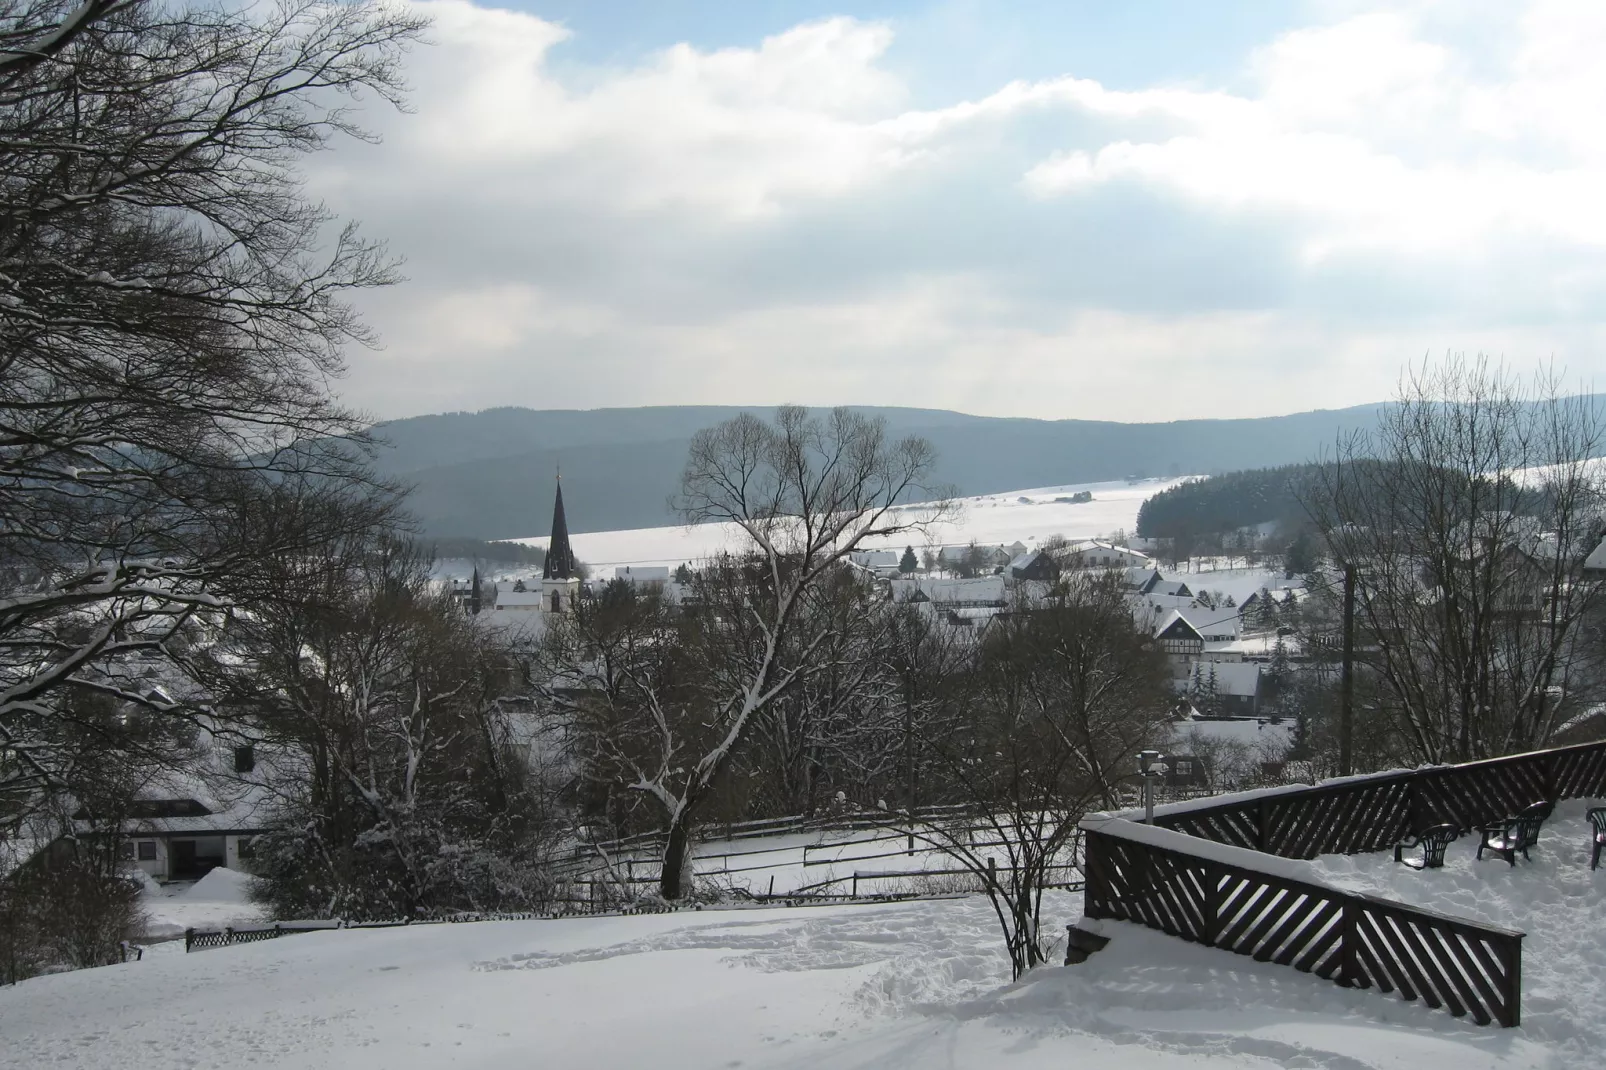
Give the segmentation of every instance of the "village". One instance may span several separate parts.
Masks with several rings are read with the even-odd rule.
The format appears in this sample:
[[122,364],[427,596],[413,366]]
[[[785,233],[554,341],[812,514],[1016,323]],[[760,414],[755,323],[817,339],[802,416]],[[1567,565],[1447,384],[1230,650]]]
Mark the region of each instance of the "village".
[[670,1070],[1272,1070],[1548,1070],[1596,1063],[1606,1044],[1606,398],[1595,390],[1605,295],[1597,133],[1606,12],[1580,0],[1272,5],[653,0],[0,0],[0,1067]]

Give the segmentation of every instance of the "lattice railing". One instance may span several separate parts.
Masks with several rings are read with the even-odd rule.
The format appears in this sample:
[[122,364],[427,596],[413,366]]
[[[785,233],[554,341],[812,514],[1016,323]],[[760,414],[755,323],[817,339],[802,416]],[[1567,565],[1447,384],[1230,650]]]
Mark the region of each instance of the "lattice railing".
[[1311,859],[1321,854],[1352,854],[1387,849],[1404,834],[1447,822],[1467,830],[1514,815],[1533,802],[1606,795],[1606,741],[1469,763],[1357,777],[1311,787],[1299,786],[1216,803],[1189,803],[1159,809],[1154,824],[1212,841],[1289,858]]
[[1374,988],[1484,1023],[1514,1026],[1520,1023],[1521,933],[1467,922],[1428,910],[1323,885],[1261,868],[1268,861],[1247,851],[1215,847],[1203,855],[1190,852],[1185,835],[1114,819],[1085,830],[1086,867],[1085,912],[1089,918],[1114,918],[1136,922],[1191,941],[1310,973],[1346,987]]

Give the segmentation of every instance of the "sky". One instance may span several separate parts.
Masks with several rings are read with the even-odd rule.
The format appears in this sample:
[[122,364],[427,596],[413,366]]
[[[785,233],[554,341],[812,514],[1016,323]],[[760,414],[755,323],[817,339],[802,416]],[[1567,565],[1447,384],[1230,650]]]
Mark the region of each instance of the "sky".
[[1361,404],[1393,395],[1403,367],[1449,353],[1487,354],[1518,370],[1549,365],[1583,388],[1597,388],[1606,364],[1606,5],[1594,0],[1285,0],[818,2],[811,0],[524,0],[504,8],[453,0],[411,0],[434,24],[409,61],[411,112],[364,109],[379,144],[344,143],[310,161],[308,190],[401,256],[406,283],[356,300],[383,348],[349,352],[343,398],[379,418],[510,405],[558,409],[665,404],[883,404],[946,408],[987,415],[1136,421],[1252,416]]

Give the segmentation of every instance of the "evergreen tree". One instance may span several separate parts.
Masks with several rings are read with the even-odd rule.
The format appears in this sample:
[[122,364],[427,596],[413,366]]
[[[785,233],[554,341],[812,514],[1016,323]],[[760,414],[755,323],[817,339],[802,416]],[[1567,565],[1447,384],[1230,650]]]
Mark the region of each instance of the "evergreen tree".
[[1285,553],[1285,578],[1291,579],[1298,575],[1304,575],[1314,571],[1317,564],[1315,542],[1308,532],[1301,532],[1290,544]]
[[912,546],[906,546],[899,563],[899,573],[906,575],[914,573],[919,567],[919,563]]

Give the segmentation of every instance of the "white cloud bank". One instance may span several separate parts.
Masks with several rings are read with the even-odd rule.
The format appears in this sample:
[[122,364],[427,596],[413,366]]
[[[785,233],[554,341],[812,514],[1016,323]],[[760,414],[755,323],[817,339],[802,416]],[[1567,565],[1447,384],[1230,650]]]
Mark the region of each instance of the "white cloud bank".
[[1001,414],[1136,419],[1258,414],[1369,401],[1388,393],[1402,363],[1445,349],[1493,351],[1516,363],[1552,357],[1582,378],[1606,367],[1606,138],[1597,119],[1606,109],[1606,4],[1545,2],[1486,9],[1432,3],[1356,14],[1282,35],[1255,52],[1232,89],[1161,87],[1122,93],[1078,77],[1010,84],[983,98],[920,111],[885,61],[895,28],[841,18],[802,25],[746,48],[705,51],[681,44],[628,69],[568,69],[560,61],[567,30],[538,18],[452,0],[419,0],[435,21],[433,46],[414,55],[415,114],[379,120],[385,144],[344,148],[320,163],[315,190],[405,254],[412,283],[363,302],[389,344],[382,354],[354,354],[348,397],[384,415],[505,404],[563,407],[692,402],[850,401],[938,406]]

